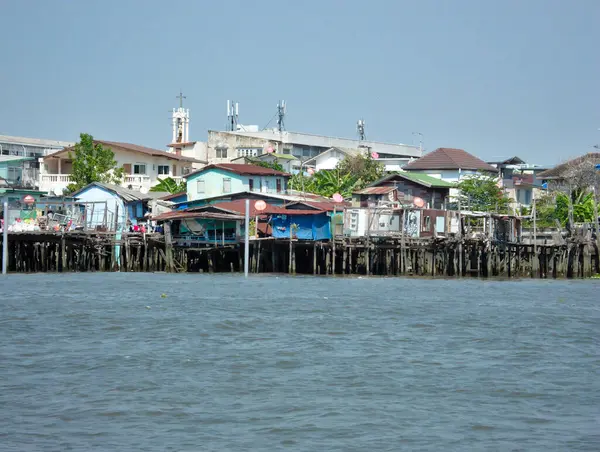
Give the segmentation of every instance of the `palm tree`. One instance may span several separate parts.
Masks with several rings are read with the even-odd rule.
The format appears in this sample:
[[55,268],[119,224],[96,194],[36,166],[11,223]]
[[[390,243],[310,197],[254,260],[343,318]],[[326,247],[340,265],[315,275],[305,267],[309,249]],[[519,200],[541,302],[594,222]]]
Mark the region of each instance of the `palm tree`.
[[186,191],[187,185],[186,187],[186,182],[181,182],[179,183],[172,178],[168,177],[164,179],[158,179],[159,183],[151,188],[150,191],[157,192],[167,192],[172,194],[181,192]]

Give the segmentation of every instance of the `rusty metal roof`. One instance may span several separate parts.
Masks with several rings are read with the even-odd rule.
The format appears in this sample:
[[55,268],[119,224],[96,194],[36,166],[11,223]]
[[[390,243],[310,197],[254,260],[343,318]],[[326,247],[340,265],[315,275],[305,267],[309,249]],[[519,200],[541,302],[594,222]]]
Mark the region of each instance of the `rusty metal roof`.
[[177,220],[193,218],[202,218],[222,220],[226,221],[233,220],[243,220],[245,216],[232,214],[209,212],[183,211],[173,211],[171,212],[166,212],[154,217],[153,216],[153,220],[159,221],[172,220]]
[[224,163],[217,164],[212,164],[189,174],[183,177],[187,178],[205,171],[213,169],[219,169],[241,175],[252,175],[271,176],[290,177],[290,174],[272,169],[256,165],[246,164]]
[[396,190],[396,188],[391,186],[384,186],[380,187],[367,187],[361,190],[353,192],[353,194],[370,195],[382,195],[387,194],[395,190]]

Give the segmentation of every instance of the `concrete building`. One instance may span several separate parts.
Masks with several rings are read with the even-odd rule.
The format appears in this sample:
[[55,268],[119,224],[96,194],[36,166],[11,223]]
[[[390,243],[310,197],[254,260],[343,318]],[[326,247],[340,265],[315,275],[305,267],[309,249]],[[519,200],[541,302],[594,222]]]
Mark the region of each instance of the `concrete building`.
[[214,163],[225,163],[239,157],[248,156],[257,156],[267,152],[269,148],[276,153],[292,155],[304,162],[319,155],[333,148],[350,149],[363,149],[367,152],[376,152],[380,158],[405,159],[418,158],[422,155],[419,147],[401,144],[394,144],[371,141],[350,139],[284,131],[268,129],[260,131],[208,131],[208,140],[206,144],[205,155],[194,157]]
[[[159,183],[159,179],[170,177],[179,182],[183,181],[183,177],[193,171],[193,165],[205,163],[184,156],[132,144],[99,140],[94,140],[94,143],[111,149],[118,166],[124,168],[125,176],[121,185],[125,188],[146,192],[153,186]],[[63,191],[72,181],[71,177],[72,161],[69,156],[70,148],[66,148],[42,158],[44,164],[40,169],[39,186],[40,190],[55,194]]]
[[[54,152],[73,145],[72,142],[23,137],[0,135],[0,156],[9,157],[20,157],[26,159],[20,161],[20,172],[19,170],[20,183],[23,187],[38,188],[39,184],[40,159]],[[14,163],[9,166],[14,167]]]
[[529,164],[517,156],[509,158],[491,162],[488,163],[498,169],[499,178],[499,186],[504,189],[505,193],[511,200],[512,207],[515,209],[522,207],[530,207],[532,203],[534,196],[539,198],[543,190],[542,186],[543,180],[538,176],[549,168],[538,165]]

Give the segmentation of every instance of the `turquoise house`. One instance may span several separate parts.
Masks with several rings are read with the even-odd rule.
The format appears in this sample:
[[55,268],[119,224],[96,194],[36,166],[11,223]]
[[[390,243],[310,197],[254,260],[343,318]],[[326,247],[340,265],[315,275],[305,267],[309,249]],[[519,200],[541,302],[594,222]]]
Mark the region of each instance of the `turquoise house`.
[[230,193],[253,192],[268,194],[284,193],[287,189],[287,184],[291,174],[256,165],[224,163],[208,165],[204,168],[186,176],[187,188],[187,201],[191,201],[219,196]]
[[35,160],[30,157],[15,156],[9,155],[0,155],[0,179],[5,179],[10,185],[17,186],[23,186],[23,162],[28,161]]

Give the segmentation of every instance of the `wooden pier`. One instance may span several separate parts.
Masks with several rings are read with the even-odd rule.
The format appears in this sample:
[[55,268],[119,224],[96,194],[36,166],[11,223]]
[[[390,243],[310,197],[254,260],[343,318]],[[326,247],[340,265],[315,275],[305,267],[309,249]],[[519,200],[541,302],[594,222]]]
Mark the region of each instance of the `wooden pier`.
[[[393,238],[339,238],[334,241],[320,242],[265,238],[250,240],[250,273],[278,273],[324,275],[422,276],[433,277],[534,278],[585,278],[600,273],[599,253],[596,243],[590,240],[568,240],[558,245],[495,242],[488,239],[433,238],[427,239]],[[205,244],[192,247],[181,247],[171,240],[169,231],[164,235],[159,234],[91,232],[73,232],[59,233],[45,232],[9,233],[8,272],[82,272],[86,271],[185,272],[243,272],[243,244]]]

